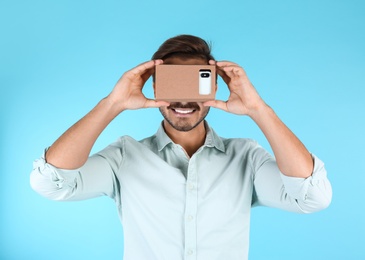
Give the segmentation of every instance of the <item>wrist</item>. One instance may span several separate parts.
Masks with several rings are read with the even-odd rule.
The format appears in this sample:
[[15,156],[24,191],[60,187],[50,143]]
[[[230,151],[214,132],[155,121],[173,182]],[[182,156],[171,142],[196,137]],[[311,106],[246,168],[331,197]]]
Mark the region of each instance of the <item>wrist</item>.
[[267,116],[269,116],[275,113],[271,107],[264,102],[263,102],[259,104],[254,108],[249,111],[248,115],[251,119],[257,123],[258,123],[265,118],[267,118]]
[[100,104],[108,111],[108,113],[114,117],[116,116],[125,110],[126,110],[121,103],[117,101],[112,97],[110,95],[101,100]]

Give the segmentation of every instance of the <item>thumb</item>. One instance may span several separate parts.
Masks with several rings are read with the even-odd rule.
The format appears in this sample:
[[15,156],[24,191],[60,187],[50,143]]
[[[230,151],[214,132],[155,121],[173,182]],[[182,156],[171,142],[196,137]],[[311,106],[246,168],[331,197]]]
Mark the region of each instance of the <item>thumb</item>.
[[144,105],[144,108],[157,108],[163,106],[169,106],[170,104],[169,102],[163,101],[158,101],[151,99],[146,99],[146,101]]
[[203,103],[204,106],[208,106],[220,109],[225,111],[228,112],[227,103],[226,101],[218,100],[210,100],[212,101],[207,101]]

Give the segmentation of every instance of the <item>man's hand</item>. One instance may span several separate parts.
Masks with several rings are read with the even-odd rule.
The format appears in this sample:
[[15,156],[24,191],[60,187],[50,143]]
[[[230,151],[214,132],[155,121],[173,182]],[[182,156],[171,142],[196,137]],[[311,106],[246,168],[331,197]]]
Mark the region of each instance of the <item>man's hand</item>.
[[150,100],[143,95],[142,90],[145,83],[153,73],[156,65],[162,64],[162,60],[146,62],[128,71],[121,77],[108,97],[103,99],[86,115],[66,131],[48,150],[46,154],[46,161],[54,166],[65,169],[76,169],[80,167],[85,163],[96,140],[100,134],[106,127],[118,114],[127,109],[134,109],[170,105],[166,102]]
[[230,95],[228,100],[224,101],[218,100],[208,101],[204,103],[205,106],[209,106],[221,109],[228,112],[241,115],[246,115],[250,116],[257,110],[265,104],[249,80],[243,68],[236,64],[232,62],[226,61],[220,61],[218,62],[211,60],[208,62],[212,65],[216,65],[217,72],[222,78],[227,85],[230,91]]
[[288,176],[306,178],[311,175],[313,168],[313,161],[311,155],[300,141],[285,125],[277,116],[274,112],[260,97],[248,78],[244,70],[238,65],[229,61],[216,62],[211,60],[209,63],[212,65],[216,64],[217,72],[227,85],[230,91],[229,99],[225,102],[220,100],[208,101],[203,104],[206,106],[212,106],[223,110],[229,112],[241,115],[247,115],[251,117],[263,132],[269,142],[272,149],[275,155],[279,169],[284,174]]
[[135,109],[153,107],[167,106],[170,104],[168,102],[160,101],[156,101],[151,99],[147,99],[142,92],[142,89],[145,83],[148,79],[155,71],[155,65],[159,65],[164,62],[161,60],[150,60],[152,61],[145,62],[126,72],[123,75],[116,84],[113,90],[107,98],[107,99],[111,104],[115,105],[119,112],[129,109]]

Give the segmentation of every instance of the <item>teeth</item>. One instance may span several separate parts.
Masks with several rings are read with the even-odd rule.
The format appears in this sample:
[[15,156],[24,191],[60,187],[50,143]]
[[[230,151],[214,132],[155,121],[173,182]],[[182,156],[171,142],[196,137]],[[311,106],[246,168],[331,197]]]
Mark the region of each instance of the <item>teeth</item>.
[[195,110],[182,110],[176,109],[174,110],[178,113],[185,114],[191,113]]

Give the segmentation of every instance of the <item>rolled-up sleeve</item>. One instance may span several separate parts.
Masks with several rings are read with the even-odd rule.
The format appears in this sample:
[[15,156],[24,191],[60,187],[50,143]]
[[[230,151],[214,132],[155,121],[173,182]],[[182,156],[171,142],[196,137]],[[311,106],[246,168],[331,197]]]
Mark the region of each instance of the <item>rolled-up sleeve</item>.
[[319,158],[312,154],[314,165],[314,169],[312,175],[307,178],[301,178],[289,177],[281,173],[280,175],[287,194],[296,201],[297,204],[301,211],[305,213],[314,212],[328,207],[331,201],[332,197],[332,190],[331,185],[327,177],[327,173],[323,162]]
[[115,194],[116,178],[113,170],[109,162],[102,156],[98,154],[91,156],[83,166],[77,169],[68,170],[55,167],[45,161],[45,152],[40,158],[34,161],[33,165],[33,169],[30,175],[30,183],[32,188],[37,192],[48,199],[65,201],[72,200],[80,200],[92,198],[105,195],[114,198]]
[[323,163],[319,158],[312,154],[314,165],[314,169],[312,175],[307,178],[290,177],[281,173],[277,165],[275,160],[266,155],[264,156],[266,159],[257,169],[254,179],[254,199],[253,204],[254,206],[259,205],[273,207],[300,213],[312,213],[323,209],[329,206],[332,198],[332,190],[331,185],[327,177],[327,173]]

